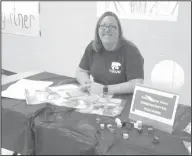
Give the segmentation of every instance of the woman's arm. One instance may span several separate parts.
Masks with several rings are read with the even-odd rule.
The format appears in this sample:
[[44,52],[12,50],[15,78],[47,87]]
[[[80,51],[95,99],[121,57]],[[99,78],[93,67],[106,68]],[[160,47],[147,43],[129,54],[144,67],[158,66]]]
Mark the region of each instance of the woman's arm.
[[127,82],[117,84],[111,85],[108,86],[108,94],[124,94],[133,93],[134,89],[136,84],[138,83],[142,84],[143,83],[143,79],[134,79],[132,80],[131,80]]
[[82,85],[86,84],[90,82],[90,76],[89,71],[81,69],[82,68],[78,67],[76,73],[76,78],[78,82]]
[[90,74],[89,70],[90,72],[91,62],[90,63],[92,56],[91,50],[92,52],[91,47],[92,49],[92,42],[90,42],[86,48],[84,53],[81,59],[79,66],[76,71],[76,78],[78,82],[82,85],[89,83],[90,79]]
[[[117,84],[112,85],[108,85],[108,92],[109,96],[111,94],[126,94],[133,93],[134,89],[136,84],[138,83],[142,84],[143,83],[143,79],[132,79],[134,80],[130,80],[130,81]],[[104,85],[94,82],[92,82],[90,88],[90,92],[96,94],[103,94],[103,89]]]

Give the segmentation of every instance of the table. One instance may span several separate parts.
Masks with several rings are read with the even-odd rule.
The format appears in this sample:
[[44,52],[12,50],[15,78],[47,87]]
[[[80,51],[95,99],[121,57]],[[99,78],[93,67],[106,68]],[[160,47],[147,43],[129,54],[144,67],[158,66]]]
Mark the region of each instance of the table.
[[[133,130],[130,134],[130,139],[124,141],[121,136],[122,129],[120,128],[116,130],[116,134],[112,134],[106,130],[100,130],[99,126],[96,122],[97,115],[91,114],[82,114],[65,107],[54,106],[49,104],[43,104],[32,106],[28,106],[24,100],[18,100],[14,99],[2,98],[2,147],[22,154],[75,154],[92,155],[96,154],[119,155],[130,154],[128,155],[137,154],[149,155],[152,154],[169,154],[178,155],[176,154],[185,155],[189,153],[183,144],[183,140],[190,141],[192,136],[182,131],[191,120],[191,114],[190,107],[182,105],[178,106],[174,128],[172,135],[161,131],[156,130],[155,132],[160,138],[160,143],[157,145],[152,144],[152,137],[147,135],[138,134],[136,130]],[[73,78],[68,77],[46,72],[42,72],[33,76],[28,77],[28,79],[35,80],[54,81],[53,85],[56,85],[70,83],[77,83],[77,81]],[[132,98],[132,94],[128,95],[124,95],[116,96],[117,98],[121,98],[127,100],[127,104],[119,118],[122,120],[128,119],[129,111]],[[13,82],[2,86],[2,90],[6,89]],[[106,121],[111,118],[102,116],[101,119]]]

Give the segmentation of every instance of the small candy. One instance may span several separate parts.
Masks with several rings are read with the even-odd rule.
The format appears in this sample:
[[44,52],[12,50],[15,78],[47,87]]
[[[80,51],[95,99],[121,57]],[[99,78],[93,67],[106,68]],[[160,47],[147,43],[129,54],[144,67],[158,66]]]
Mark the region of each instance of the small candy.
[[105,124],[100,124],[100,128],[103,129],[105,128]]
[[158,136],[154,136],[153,143],[159,143],[159,137]]
[[129,138],[129,134],[127,133],[123,133],[123,137],[124,139],[128,139]]
[[117,123],[117,127],[120,128],[122,127],[122,123]]
[[138,122],[134,123],[134,128],[136,128],[137,130],[138,126],[138,123],[136,123]]
[[148,134],[152,134],[153,132],[154,131],[152,127],[148,127]]
[[122,122],[121,121],[119,118],[118,118],[116,118],[115,121],[117,124]]
[[138,120],[137,122],[139,130],[140,129],[142,128],[142,121]]
[[109,123],[107,126],[108,129],[112,127],[111,123],[110,125]]

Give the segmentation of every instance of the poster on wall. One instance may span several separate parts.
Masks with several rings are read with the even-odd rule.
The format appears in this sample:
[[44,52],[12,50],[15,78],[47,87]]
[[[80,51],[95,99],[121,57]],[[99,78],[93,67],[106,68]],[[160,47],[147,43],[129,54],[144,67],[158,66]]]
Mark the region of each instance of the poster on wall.
[[40,28],[40,23],[39,19],[40,13],[40,3],[37,1],[5,1],[1,2],[2,7],[1,14],[1,32],[4,33],[20,35],[28,36],[37,37],[41,35]]
[[100,1],[102,2],[97,2],[97,17],[98,17],[102,16],[100,15],[107,11],[111,11],[115,13],[119,16],[120,19],[134,19],[153,20],[158,20],[173,21],[177,21],[178,11],[179,4],[178,1]]
[[172,133],[173,123],[174,125],[175,116],[179,99],[179,95],[173,93],[167,92],[146,86],[145,85],[137,84],[135,88],[132,101],[130,110],[129,119],[130,119],[135,121],[140,120],[145,124],[150,125],[156,128],[169,133]]

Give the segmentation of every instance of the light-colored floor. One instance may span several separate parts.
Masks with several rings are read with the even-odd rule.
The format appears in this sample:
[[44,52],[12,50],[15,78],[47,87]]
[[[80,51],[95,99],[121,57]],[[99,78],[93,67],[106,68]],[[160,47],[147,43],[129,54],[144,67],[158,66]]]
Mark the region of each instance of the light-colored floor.
[[[1,155],[12,155],[14,152],[3,148],[1,148]],[[17,155],[21,155],[19,152]]]
[[3,148],[1,148],[1,155],[12,155],[14,152]]

